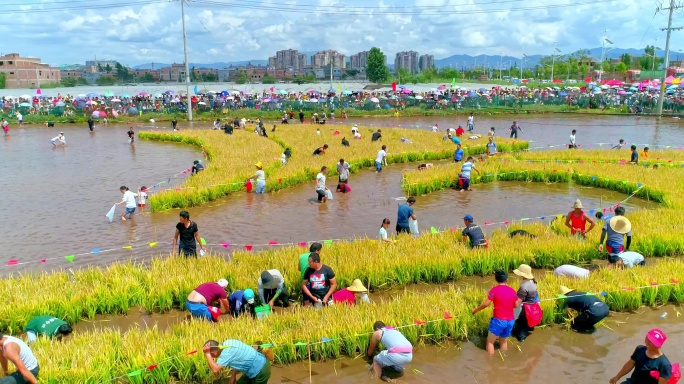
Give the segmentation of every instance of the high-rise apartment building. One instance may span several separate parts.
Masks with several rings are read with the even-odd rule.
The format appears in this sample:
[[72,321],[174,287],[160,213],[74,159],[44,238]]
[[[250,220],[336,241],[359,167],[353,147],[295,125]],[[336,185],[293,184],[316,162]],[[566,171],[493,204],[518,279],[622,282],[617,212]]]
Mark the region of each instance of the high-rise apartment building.
[[424,54],[419,57],[419,69],[421,72],[429,69],[433,69],[435,67],[434,60],[434,55]]
[[311,56],[311,64],[314,68],[318,67],[318,68],[330,65],[330,61],[332,60],[334,68],[346,68],[346,55],[341,54],[334,50],[328,50],[324,51],[320,51],[315,54]]
[[418,63],[418,52],[412,51],[404,51],[402,52],[398,52],[395,57],[394,70],[397,71],[401,68],[408,70],[410,74],[415,74],[419,72]]
[[350,67],[353,69],[365,68],[367,67],[367,63],[369,51],[363,51],[356,54],[350,56]]

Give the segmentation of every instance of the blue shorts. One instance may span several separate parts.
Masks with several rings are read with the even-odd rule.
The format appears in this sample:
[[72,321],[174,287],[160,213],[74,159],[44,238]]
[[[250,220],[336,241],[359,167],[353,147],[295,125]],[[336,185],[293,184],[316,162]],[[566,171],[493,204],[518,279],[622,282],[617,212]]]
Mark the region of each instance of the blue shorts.
[[375,161],[375,165],[376,169],[377,172],[381,172],[382,170],[382,163],[377,161]]
[[134,213],[136,208],[134,207],[132,208],[126,208],[125,210],[126,214],[132,214]]
[[210,321],[214,321],[213,320],[211,313],[209,310],[207,305],[202,303],[193,303],[186,300],[186,307],[191,314],[195,317],[202,318]]
[[510,337],[515,321],[516,320],[503,320],[495,318],[491,318],[489,325],[489,332],[495,335],[495,336],[505,338]]

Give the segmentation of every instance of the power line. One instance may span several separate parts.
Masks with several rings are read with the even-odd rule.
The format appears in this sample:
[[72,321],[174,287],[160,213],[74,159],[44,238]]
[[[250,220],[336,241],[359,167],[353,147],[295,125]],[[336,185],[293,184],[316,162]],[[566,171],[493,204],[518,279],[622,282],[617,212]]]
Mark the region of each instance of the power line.
[[278,6],[270,5],[257,5],[253,2],[242,2],[239,0],[222,1],[214,0],[195,0],[194,3],[199,4],[259,10],[275,11],[284,12],[306,14],[343,15],[349,15],[366,16],[373,11],[379,11],[384,15],[403,15],[407,16],[414,15],[436,16],[448,14],[463,14],[467,15],[476,14],[483,14],[505,12],[542,10],[568,7],[582,5],[588,5],[600,3],[607,3],[613,0],[599,0],[560,4],[509,8],[484,9],[470,10],[453,10],[443,9],[428,11],[416,10],[416,7],[406,8],[410,11],[393,11],[392,8],[384,8],[380,7],[363,9],[353,8],[333,9],[329,10],[318,7],[306,8],[295,4]]
[[[70,11],[91,10],[121,8],[133,6],[141,6],[162,3],[171,2],[174,0],[139,0],[137,1],[133,0],[128,2],[113,4],[93,4],[90,1],[89,5],[69,6],[62,6],[54,8],[41,8],[19,9],[4,10],[0,11],[2,15],[13,14],[40,13],[57,12]],[[51,5],[56,3],[43,3]],[[35,3],[31,5],[39,5]],[[20,4],[25,6],[26,4]]]

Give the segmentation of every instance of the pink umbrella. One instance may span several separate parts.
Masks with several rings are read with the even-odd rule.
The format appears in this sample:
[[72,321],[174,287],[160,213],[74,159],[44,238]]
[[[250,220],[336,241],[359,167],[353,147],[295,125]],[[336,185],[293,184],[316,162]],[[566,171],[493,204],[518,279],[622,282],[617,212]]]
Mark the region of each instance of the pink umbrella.
[[608,81],[604,81],[603,84],[611,86],[622,86],[625,84],[621,81],[617,80],[606,80]]
[[144,92],[140,92],[139,95],[140,96],[145,96],[149,95],[148,93],[143,91]]
[[444,85],[439,86],[437,89],[440,90],[445,90],[446,88],[446,86]]
[[267,103],[271,101],[271,99],[269,98],[265,98],[267,99],[263,99],[262,102]]
[[665,79],[665,83],[667,84],[671,84],[672,82],[675,78],[674,76],[669,76]]
[[626,93],[626,91],[622,90],[617,93],[620,95],[625,95]]

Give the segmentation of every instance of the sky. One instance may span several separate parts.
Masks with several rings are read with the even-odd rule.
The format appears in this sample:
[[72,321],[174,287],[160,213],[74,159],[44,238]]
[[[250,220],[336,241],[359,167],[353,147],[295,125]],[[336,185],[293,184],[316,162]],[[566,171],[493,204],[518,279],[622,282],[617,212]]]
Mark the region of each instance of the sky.
[[[291,48],[306,52],[330,49],[349,55],[377,46],[392,60],[397,51],[411,50],[432,54],[438,59],[457,54],[479,54],[519,56],[523,53],[550,55],[555,44],[562,53],[570,53],[579,49],[600,47],[604,33],[618,48],[642,48],[649,43],[664,48],[665,33],[659,30],[668,24],[666,12],[655,14],[656,0],[282,0],[187,0],[185,9],[190,62],[207,63],[269,58],[278,50]],[[183,41],[180,0],[0,0],[0,32],[3,36],[0,53],[18,53],[24,56],[40,57],[42,61],[54,65],[82,63],[97,56],[99,60],[114,59],[128,65],[156,62],[183,62]],[[673,33],[672,50],[684,50],[684,39]],[[675,13],[674,25],[684,24],[683,12]]]

